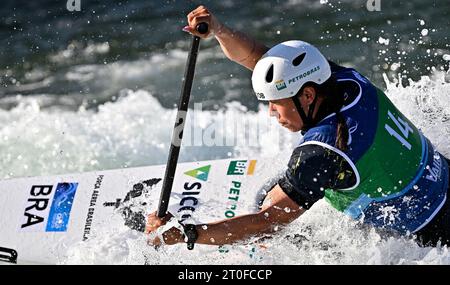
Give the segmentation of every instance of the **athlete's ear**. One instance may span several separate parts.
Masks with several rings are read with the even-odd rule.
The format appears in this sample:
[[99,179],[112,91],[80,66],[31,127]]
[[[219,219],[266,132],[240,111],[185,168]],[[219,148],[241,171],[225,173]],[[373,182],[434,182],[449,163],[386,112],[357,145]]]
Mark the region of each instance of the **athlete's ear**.
[[314,88],[310,86],[304,87],[302,95],[304,96],[306,100],[305,103],[308,105],[310,105],[314,100],[316,96],[316,92]]

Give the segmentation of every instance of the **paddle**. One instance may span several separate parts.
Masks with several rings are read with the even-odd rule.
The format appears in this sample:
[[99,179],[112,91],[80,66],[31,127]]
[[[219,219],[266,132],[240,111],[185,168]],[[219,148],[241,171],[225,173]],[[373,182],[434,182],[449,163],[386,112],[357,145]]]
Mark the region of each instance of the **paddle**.
[[[159,218],[166,216],[175,173],[183,134],[184,125],[186,117],[193,80],[200,39],[198,36],[193,36],[191,47],[188,57],[183,82],[181,96],[176,119],[174,127],[167,165],[165,173],[160,198],[157,214]],[[207,23],[200,23],[196,28],[200,34],[206,34],[209,28]]]

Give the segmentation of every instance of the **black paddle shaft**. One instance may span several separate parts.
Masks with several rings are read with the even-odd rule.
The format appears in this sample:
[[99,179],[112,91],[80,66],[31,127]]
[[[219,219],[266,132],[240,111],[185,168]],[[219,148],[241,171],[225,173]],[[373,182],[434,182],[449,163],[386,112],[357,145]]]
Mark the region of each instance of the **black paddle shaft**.
[[[199,36],[193,36],[191,47],[188,57],[183,82],[181,96],[173,132],[169,155],[164,177],[157,214],[157,216],[161,218],[166,216],[170,197],[178,160],[181,143],[183,136],[183,131],[187,113],[195,70],[196,61],[198,53],[200,40]],[[197,31],[202,34],[208,33],[208,23],[200,23],[197,27]]]

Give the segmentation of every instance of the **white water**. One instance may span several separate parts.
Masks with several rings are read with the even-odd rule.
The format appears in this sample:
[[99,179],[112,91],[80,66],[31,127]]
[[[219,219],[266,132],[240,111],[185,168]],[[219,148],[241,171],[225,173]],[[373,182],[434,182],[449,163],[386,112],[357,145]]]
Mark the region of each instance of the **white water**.
[[[75,41],[46,58],[56,66],[70,66],[53,73],[44,66],[27,72],[23,83],[17,82],[10,70],[2,71],[12,78],[8,94],[31,93],[35,96],[4,97],[0,101],[0,106],[16,106],[6,111],[0,108],[0,179],[26,176],[45,175],[165,163],[176,110],[163,108],[157,100],[177,101],[179,89],[178,74],[182,74],[186,57],[186,44],[181,41],[166,49],[172,52],[144,55],[134,61],[120,60],[102,64],[76,64],[97,55],[107,54],[110,47],[108,42],[97,44],[89,43],[86,47]],[[232,255],[213,253],[203,256],[187,251],[184,244],[165,248],[158,252],[145,245],[145,237],[124,227],[121,231],[109,229],[106,224],[102,234],[68,249],[68,256],[59,263],[106,264],[295,264],[450,264],[450,255],[446,247],[421,248],[413,241],[402,238],[384,239],[372,229],[362,228],[354,221],[331,208],[321,200],[314,207],[272,240],[266,241],[267,250],[258,250],[256,258],[248,258],[251,246],[241,247]],[[189,136],[189,130],[208,127],[215,124],[229,126],[230,118],[254,130],[255,125],[262,127],[256,140],[247,141],[249,134],[228,128],[219,133],[223,138],[235,134],[237,142],[233,146],[209,147],[183,147],[179,161],[191,161],[242,156],[271,156],[280,155],[279,160],[286,161],[297,137],[278,128],[276,122],[267,119],[267,107],[262,105],[258,113],[248,112],[238,101],[220,107],[218,112],[203,111],[194,122],[188,121],[185,141]],[[445,73],[435,73],[431,79],[425,77],[407,87],[398,86],[393,82],[386,82],[388,95],[404,114],[425,133],[443,154],[450,158],[450,84],[444,80]],[[226,73],[238,65],[222,61],[224,57],[217,46],[210,48],[202,43],[202,51],[199,56],[196,83],[205,87],[197,93],[207,92],[216,95],[210,102],[255,100],[249,89],[248,78]],[[370,43],[382,38],[380,45],[395,52],[395,43],[399,44],[397,55],[418,48],[414,41],[421,43],[434,34],[434,26],[432,20],[421,20],[417,37],[389,35],[389,30],[379,32],[383,24],[378,20],[353,15],[349,13],[345,22],[338,20],[342,27],[352,21],[362,29],[348,38],[347,43],[356,38],[364,43]],[[377,73],[381,65],[385,71],[400,72],[404,64],[416,57],[409,54],[402,58],[394,57],[382,65],[366,56],[356,56],[350,64],[357,66],[369,65]],[[291,0],[281,5],[290,11],[313,10],[325,5],[332,7],[341,14],[341,9],[328,1]],[[257,14],[258,20],[250,21],[254,29],[265,28],[269,24],[279,24],[280,18],[277,13],[261,19],[262,12]],[[83,110],[84,101],[109,101],[112,93],[119,97],[117,101],[100,105],[98,111]],[[344,41],[340,41],[333,49],[334,58],[347,58],[349,49],[338,50]],[[431,49],[446,61],[450,60],[448,45]],[[296,245],[284,239],[287,234],[302,234],[305,240]],[[269,29],[266,40],[277,41],[278,35],[287,33],[287,29],[279,29],[276,37]],[[365,10],[364,4],[348,0],[342,1],[355,4],[357,9]],[[375,34],[366,33],[372,26],[377,30]],[[392,21],[396,19],[397,10],[393,10]],[[386,57],[380,49],[381,62]],[[321,13],[312,16],[322,20]],[[66,84],[75,86],[65,91]],[[63,88],[45,89],[55,85]],[[134,91],[121,90],[128,87]]]
[[[102,105],[97,113],[81,109],[76,112],[40,110],[36,99],[24,99],[20,105],[9,111],[0,111],[0,146],[3,154],[0,160],[2,178],[11,177],[49,174],[165,163],[175,110],[165,110],[147,91],[128,91],[116,102]],[[200,256],[194,251],[189,253],[182,244],[157,251],[145,245],[145,237],[126,228],[119,232],[110,232],[106,224],[104,234],[68,249],[68,257],[60,263],[115,264],[210,264],[212,259],[217,264],[441,264],[450,264],[450,256],[447,247],[421,248],[414,241],[404,238],[383,238],[373,229],[362,227],[352,220],[328,206],[324,201],[320,201],[313,208],[271,240],[265,241],[266,250],[257,250],[252,259],[248,256],[252,246],[240,246],[236,253],[227,255],[214,251],[209,255]],[[407,87],[403,87],[393,82],[387,82],[387,95],[431,140],[444,155],[450,156],[449,138],[450,134],[450,84],[445,82],[445,74],[441,72],[431,78],[425,77]],[[181,160],[188,161],[250,155],[272,156],[279,152],[283,153],[279,159],[286,161],[296,138],[283,131],[271,131],[269,127],[261,138],[265,143],[250,147],[242,138],[238,138],[238,144],[230,147],[183,147]],[[267,119],[267,108],[263,105],[258,113],[247,112],[239,103],[231,103],[218,112],[203,111],[194,124],[204,128],[212,123],[220,123],[237,114],[239,121],[250,125],[265,124],[274,126],[274,122]],[[302,234],[303,242],[295,244],[286,240],[285,235]],[[187,126],[193,126],[190,120]]]
[[[117,101],[101,105],[97,111],[86,111],[82,107],[75,111],[69,111],[56,108],[41,108],[44,96],[28,96],[17,100],[21,104],[8,111],[0,110],[0,177],[5,178],[75,172],[165,163],[175,114],[175,109],[164,109],[153,96],[146,91],[123,90]],[[111,232],[106,225],[102,235],[68,249],[67,257],[59,263],[114,264],[211,264],[212,259],[217,264],[450,264],[450,256],[447,247],[421,248],[414,241],[404,238],[383,238],[373,229],[364,227],[328,206],[324,201],[320,201],[313,208],[271,240],[264,241],[267,250],[258,249],[251,259],[249,253],[252,246],[241,246],[232,254],[224,254],[214,251],[209,255],[200,256],[194,251],[189,253],[182,244],[157,251],[145,245],[145,236],[127,229]],[[228,146],[186,146],[182,149],[180,161],[192,161],[241,156],[279,156],[279,160],[286,162],[298,135],[288,133],[267,117],[267,106],[261,104],[259,112],[249,112],[239,102],[232,102],[216,111],[203,111],[188,118],[185,140],[192,142],[194,128],[206,130],[213,125],[223,126],[216,135],[223,138],[235,135],[234,145]],[[411,121],[416,124],[444,155],[450,157],[449,139],[450,135],[450,85],[445,79],[448,74],[436,71],[431,78],[426,77],[405,87],[386,80],[388,96]],[[303,242],[299,243],[288,242],[286,235],[301,234]],[[250,139],[257,126],[257,139]],[[244,127],[244,129],[232,128],[233,123]]]
[[[30,97],[21,98],[18,106],[8,111],[0,110],[0,147],[3,151],[0,161],[0,177],[6,178],[79,172],[97,169],[110,169],[133,166],[162,164],[166,163],[168,148],[175,119],[176,109],[165,110],[153,96],[146,91],[122,91],[122,97],[113,103],[107,103],[99,107],[98,112],[88,111],[81,108],[76,112],[57,110],[41,110],[38,99]],[[235,101],[223,107],[220,111],[189,112],[183,143],[186,147],[181,151],[180,162],[223,158],[239,156],[273,156],[284,150],[290,150],[297,136],[279,128],[267,115],[267,107],[262,105],[259,112],[247,112],[245,107]],[[200,136],[200,143],[204,142],[210,145],[200,146],[195,139],[195,133],[199,130],[203,132]],[[212,135],[206,132],[217,127],[218,133]],[[226,144],[229,137],[235,138],[231,143]],[[211,145],[216,141],[223,143],[219,146]]]

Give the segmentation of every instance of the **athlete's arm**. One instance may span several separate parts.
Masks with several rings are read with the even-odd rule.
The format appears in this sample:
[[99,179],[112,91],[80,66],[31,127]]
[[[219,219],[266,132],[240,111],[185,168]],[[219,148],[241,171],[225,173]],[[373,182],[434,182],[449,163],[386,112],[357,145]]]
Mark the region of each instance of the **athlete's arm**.
[[[200,6],[187,15],[189,27],[188,31],[193,34],[203,38],[207,37],[213,33],[220,44],[225,55],[230,59],[238,63],[251,70],[253,70],[257,62],[262,56],[265,53],[269,50],[266,46],[258,42],[254,39],[243,33],[232,29],[221,23],[205,6]],[[198,33],[195,28],[198,24],[203,22],[208,23],[210,28],[208,33],[204,35]]]
[[[276,232],[278,227],[288,224],[304,213],[305,210],[297,205],[293,200],[286,195],[280,186],[276,185],[268,194],[265,199],[260,211],[253,214],[244,215],[208,224],[201,224],[196,226],[198,237],[196,243],[214,245],[231,244],[235,242],[244,240],[252,236]],[[158,218],[155,212],[148,217],[146,233],[154,232],[160,227],[164,225],[173,216],[169,214],[163,218]],[[173,227],[163,233],[164,242],[169,245],[184,242],[183,236],[179,230]],[[156,238],[149,243],[156,245],[160,244],[159,238]]]
[[276,185],[268,194],[262,207],[258,213],[245,215],[240,216],[218,222],[205,225],[197,225],[198,236],[197,243],[204,244],[217,245],[230,244],[250,238],[248,237],[272,233],[277,231],[279,226],[287,225],[304,213],[304,209],[300,207],[284,193],[280,186]]
[[[284,177],[280,179],[278,183],[267,195],[259,212],[252,214],[244,215],[204,225],[197,225],[198,238],[197,243],[217,245],[228,244],[247,239],[252,236],[276,232],[276,226],[287,225],[302,214],[325,195],[325,189],[343,189],[353,187],[356,182],[356,177],[349,163],[338,153],[322,146],[311,144],[297,147],[294,151],[288,164],[288,168]],[[166,244],[172,244],[183,242],[183,237],[178,229],[172,228],[163,234]],[[166,221],[158,218],[154,214],[149,217],[151,227],[147,226],[147,232],[153,232]],[[158,244],[160,240],[156,239],[153,243]]]

